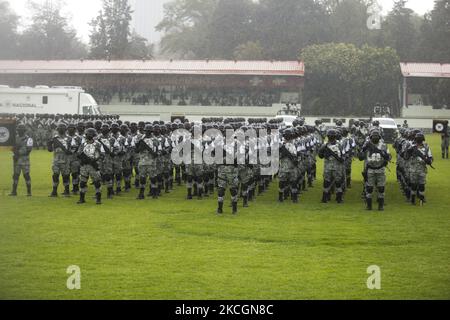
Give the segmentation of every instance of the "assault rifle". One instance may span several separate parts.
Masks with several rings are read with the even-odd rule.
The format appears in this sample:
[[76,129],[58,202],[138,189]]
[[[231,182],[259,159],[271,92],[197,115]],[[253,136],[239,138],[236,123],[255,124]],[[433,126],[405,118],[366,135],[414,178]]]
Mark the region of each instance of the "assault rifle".
[[433,170],[435,170],[435,166],[434,168],[429,158],[421,153],[419,150],[417,146],[416,146],[414,147],[413,148],[412,155],[420,157],[426,164],[426,165],[430,166]]
[[340,157],[333,151],[329,148],[328,144],[326,144],[326,149],[325,147],[326,154],[327,156],[331,156],[330,155],[334,157],[338,162],[343,163],[346,161],[341,157]]
[[91,165],[94,169],[98,171],[99,169],[99,167],[97,161],[88,157],[83,151],[82,153],[78,155],[78,157],[80,160],[82,165]]
[[57,137],[54,137],[52,142],[55,147],[57,147],[61,148],[66,155],[72,155],[72,152],[67,149],[66,146],[65,147]]

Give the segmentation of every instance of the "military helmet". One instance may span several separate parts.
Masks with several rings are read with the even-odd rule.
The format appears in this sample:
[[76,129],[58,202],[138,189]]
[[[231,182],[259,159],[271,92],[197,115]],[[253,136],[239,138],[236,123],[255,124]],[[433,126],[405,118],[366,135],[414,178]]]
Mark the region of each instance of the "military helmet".
[[330,137],[328,138],[332,137],[336,138],[338,134],[336,130],[332,129],[331,129],[327,131],[327,137]]
[[379,130],[373,130],[370,132],[370,136],[371,138],[375,136],[381,137],[381,134]]
[[97,136],[97,131],[93,128],[88,128],[85,133],[87,138],[90,139],[88,138],[93,138]]
[[144,128],[144,131],[147,133],[151,133],[153,130],[153,125],[151,124],[146,124]]

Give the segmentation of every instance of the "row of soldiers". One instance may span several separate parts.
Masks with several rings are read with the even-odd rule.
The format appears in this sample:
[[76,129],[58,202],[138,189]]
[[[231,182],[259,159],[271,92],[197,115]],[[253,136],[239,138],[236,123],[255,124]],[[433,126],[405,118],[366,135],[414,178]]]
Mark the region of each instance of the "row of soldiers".
[[[377,122],[371,124],[355,121],[349,129],[338,122],[334,128],[327,130],[324,124],[318,119],[313,127],[305,125],[304,119],[295,120],[291,127],[280,128],[278,123],[246,123],[211,119],[202,124],[186,123],[141,122],[137,123],[123,122],[115,117],[85,121],[71,117],[62,117],[57,124],[52,124],[51,138],[46,141],[46,148],[54,154],[52,169],[53,188],[50,197],[57,197],[61,180],[64,187],[63,195],[80,194],[79,204],[86,203],[86,195],[89,178],[93,182],[96,192],[96,203],[102,204],[102,186],[106,187],[108,199],[132,188],[132,177],[135,176],[134,186],[140,190],[137,199],[142,200],[147,196],[157,198],[173,189],[175,181],[179,186],[184,180],[187,191],[187,199],[206,197],[218,190],[218,213],[222,214],[226,189],[230,189],[232,213],[237,213],[238,201],[242,199],[243,207],[248,207],[250,201],[267,190],[274,175],[278,175],[279,185],[278,201],[282,202],[290,197],[293,202],[298,202],[300,194],[312,186],[316,178],[317,158],[324,159],[323,203],[329,202],[334,192],[338,203],[342,203],[347,189],[351,188],[352,162],[356,158],[364,162],[364,197],[368,209],[372,210],[372,195],[377,189],[379,210],[383,210],[386,178],[385,169],[391,160],[389,150],[383,140],[383,133]],[[426,175],[419,180],[415,180],[421,157],[411,150],[415,146],[424,156],[424,164],[432,162],[431,152],[421,139],[422,132],[401,129],[401,134],[395,145],[397,152],[398,177],[405,195],[412,201],[418,196],[421,202],[425,202],[424,193]],[[22,171],[31,196],[31,181],[29,171],[29,154],[33,147],[33,138],[29,135],[27,126],[21,116],[17,130],[18,136],[14,153],[14,171],[12,195],[16,195],[19,176]],[[271,164],[250,163],[250,148],[252,144],[270,151],[275,144],[279,144],[279,170],[272,173],[266,170]],[[207,133],[213,128],[225,135],[228,130],[246,132],[252,129],[268,131],[268,135],[261,137],[246,136],[243,144],[234,136],[234,144],[227,145],[223,138]],[[213,156],[218,145],[223,153],[224,164],[195,164],[194,152],[202,154],[208,151]],[[191,163],[174,163],[171,157],[173,151],[180,152],[180,146],[191,144]],[[196,129],[204,136],[201,141],[192,138]],[[245,163],[237,162],[239,153],[244,153]],[[405,132],[409,132],[407,144],[404,138]],[[231,154],[234,160],[230,163],[226,161]],[[182,133],[172,134],[182,128]]]

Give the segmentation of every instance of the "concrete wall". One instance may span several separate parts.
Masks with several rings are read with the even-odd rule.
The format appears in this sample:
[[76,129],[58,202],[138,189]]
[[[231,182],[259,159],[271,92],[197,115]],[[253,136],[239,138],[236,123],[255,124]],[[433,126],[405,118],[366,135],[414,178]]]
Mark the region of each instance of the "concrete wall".
[[412,105],[410,105],[410,106],[402,108],[402,117],[409,118],[421,118],[442,119],[449,119],[450,117],[450,109],[433,109],[432,106]]

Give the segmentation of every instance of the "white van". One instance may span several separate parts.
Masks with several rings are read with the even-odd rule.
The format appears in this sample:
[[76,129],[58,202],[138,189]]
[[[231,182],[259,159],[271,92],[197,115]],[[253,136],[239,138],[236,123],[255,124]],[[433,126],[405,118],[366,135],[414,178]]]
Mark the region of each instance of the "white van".
[[383,130],[384,140],[388,143],[392,144],[397,136],[398,128],[398,126],[395,120],[391,118],[388,118],[382,117],[380,118],[374,118],[373,117],[372,122],[377,121],[380,123],[380,126]]
[[29,114],[76,114],[99,115],[100,111],[97,103],[94,98],[80,87],[72,87],[59,86],[51,88],[47,86],[25,87],[13,88],[4,85],[0,85],[0,113]]

